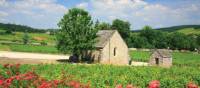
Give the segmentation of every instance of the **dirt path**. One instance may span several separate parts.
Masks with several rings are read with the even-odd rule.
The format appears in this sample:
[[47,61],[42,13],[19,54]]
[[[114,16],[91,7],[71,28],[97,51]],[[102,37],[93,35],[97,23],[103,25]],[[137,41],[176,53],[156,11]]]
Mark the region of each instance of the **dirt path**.
[[67,55],[59,55],[47,54],[33,53],[17,52],[4,51],[0,51],[0,64],[9,63],[17,63],[30,64],[45,63],[53,63],[57,61],[60,61],[68,59],[70,57]]
[[137,62],[133,61],[131,65],[134,66],[148,66],[150,65],[146,62]]

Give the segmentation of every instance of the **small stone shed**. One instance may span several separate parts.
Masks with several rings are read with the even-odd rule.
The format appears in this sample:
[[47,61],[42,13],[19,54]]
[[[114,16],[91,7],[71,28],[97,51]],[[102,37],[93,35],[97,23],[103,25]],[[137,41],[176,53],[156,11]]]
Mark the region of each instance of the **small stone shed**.
[[98,41],[95,45],[96,49],[93,53],[94,61],[99,62],[97,63],[107,64],[124,65],[128,65],[129,59],[128,47],[127,46],[125,42],[122,38],[117,30],[100,30],[99,32],[98,30],[97,37],[98,35],[97,40]]
[[153,66],[155,66],[168,67],[172,66],[172,55],[170,51],[171,50],[163,49],[155,49],[157,50],[153,50],[152,54],[149,61],[149,64]]

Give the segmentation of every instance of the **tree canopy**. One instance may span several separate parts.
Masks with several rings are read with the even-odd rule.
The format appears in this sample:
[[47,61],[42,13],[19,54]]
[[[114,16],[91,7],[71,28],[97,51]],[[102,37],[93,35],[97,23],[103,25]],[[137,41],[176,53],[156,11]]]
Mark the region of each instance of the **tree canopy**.
[[94,44],[96,41],[96,37],[97,29],[95,28],[94,27],[92,19],[88,12],[82,9],[76,8],[71,8],[68,13],[65,14],[58,24],[58,25],[60,28],[57,34],[57,42],[58,40],[57,46],[58,50],[62,52],[62,53],[66,53],[70,51],[72,54],[80,56],[83,56],[83,53],[86,51],[94,49]]
[[114,19],[116,20],[113,20],[112,25],[111,24],[112,29],[118,30],[118,31],[122,37],[123,39],[127,40],[128,36],[129,38],[130,30],[130,23],[129,22],[118,19]]

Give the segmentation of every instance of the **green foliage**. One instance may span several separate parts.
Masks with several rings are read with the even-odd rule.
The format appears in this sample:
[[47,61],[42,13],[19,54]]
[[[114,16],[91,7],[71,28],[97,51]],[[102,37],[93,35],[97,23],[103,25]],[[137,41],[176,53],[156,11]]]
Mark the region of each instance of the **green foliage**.
[[24,45],[28,44],[30,38],[28,34],[29,33],[24,33],[24,35],[22,39],[23,40],[23,44],[26,44]]
[[188,34],[188,36],[182,33],[175,32],[169,35],[169,44],[170,44],[172,49],[177,49],[175,48],[180,49],[182,49],[195,50],[193,49],[197,48],[197,44],[195,43],[197,43],[195,38],[193,36],[189,36]]
[[197,43],[200,48],[200,35],[198,35],[197,38]]
[[125,39],[127,42],[130,32],[130,23],[129,22],[118,19],[115,19],[114,21],[113,19],[112,26],[111,25],[112,29],[117,30],[118,30],[118,31],[124,40]]
[[130,47],[143,48],[151,48],[152,47],[149,43],[147,39],[145,37],[141,37],[135,34],[131,34],[128,41],[128,46]]
[[64,15],[64,16],[61,20],[58,25],[61,29],[59,29],[57,36],[58,43],[57,46],[58,50],[62,52],[63,53],[67,53],[67,51],[69,51],[76,55],[81,56],[83,56],[83,52],[94,49],[94,47],[96,40],[96,34],[98,30],[95,28],[94,28],[93,24],[92,19],[88,12],[82,9],[74,8],[72,9],[70,9],[68,13]]
[[95,29],[96,28],[99,30],[111,30],[111,25],[108,23],[104,23],[106,22],[99,23],[98,19],[95,25]]
[[47,42],[43,40],[43,42],[42,40],[40,44],[43,46],[46,46],[47,44]]
[[147,40],[149,44],[151,44],[152,47],[150,48],[166,48],[167,46],[167,44],[166,33],[156,30],[154,30],[149,26],[145,26],[141,32],[140,31],[140,36],[146,38],[146,40]]
[[164,48],[177,49],[181,50],[182,49],[194,51],[193,50],[198,47],[198,37],[195,36],[197,35],[190,34],[192,35],[188,35],[178,32],[174,32],[170,33],[159,30],[155,30],[153,29],[149,26],[145,26],[141,31],[136,34],[132,33],[131,34],[129,38],[129,42],[128,43],[129,47],[142,48]]
[[9,29],[5,31],[5,34],[12,34],[12,30]]

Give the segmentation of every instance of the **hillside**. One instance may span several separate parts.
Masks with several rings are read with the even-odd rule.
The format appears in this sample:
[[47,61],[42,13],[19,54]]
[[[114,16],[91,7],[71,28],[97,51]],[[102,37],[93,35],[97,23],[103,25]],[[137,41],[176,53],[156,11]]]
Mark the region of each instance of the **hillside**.
[[163,28],[157,28],[157,30],[160,30],[170,32],[180,32],[186,34],[200,34],[200,25],[182,25],[180,26],[175,26]]
[[26,32],[24,31],[30,32],[34,32],[32,33],[37,32],[43,33],[47,31],[44,29],[38,29],[27,26],[23,25],[12,24],[8,23],[9,24],[4,23],[0,23],[0,30],[9,30],[17,32]]
[[[155,28],[155,30],[159,30],[169,32],[180,32],[186,34],[200,34],[200,25],[179,25],[181,26],[176,26],[161,28]],[[132,32],[136,33],[140,32],[140,30],[135,30]]]

